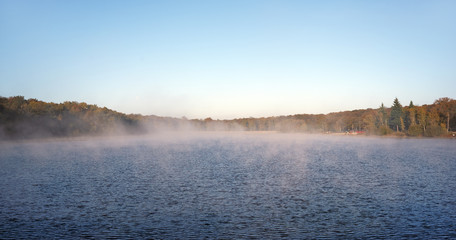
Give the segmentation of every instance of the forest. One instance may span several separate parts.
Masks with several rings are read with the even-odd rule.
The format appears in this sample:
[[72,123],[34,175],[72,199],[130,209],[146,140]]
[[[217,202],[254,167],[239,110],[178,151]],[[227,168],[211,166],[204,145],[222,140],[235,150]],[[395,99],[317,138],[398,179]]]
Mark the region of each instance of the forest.
[[408,106],[403,106],[396,97],[391,107],[386,107],[383,103],[376,109],[365,109],[324,114],[303,114],[258,118],[242,118],[229,120],[195,119],[163,117],[151,115],[144,116],[139,114],[125,114],[107,108],[80,102],[69,101],[62,103],[50,103],[31,98],[26,100],[22,95],[12,97],[0,97],[0,139],[6,140],[13,139],[25,139],[59,137],[147,134],[152,134],[163,131],[265,131],[342,134],[386,135],[420,137],[430,137],[451,136],[456,130],[456,100],[446,97],[435,100],[433,104],[418,106],[410,102]]

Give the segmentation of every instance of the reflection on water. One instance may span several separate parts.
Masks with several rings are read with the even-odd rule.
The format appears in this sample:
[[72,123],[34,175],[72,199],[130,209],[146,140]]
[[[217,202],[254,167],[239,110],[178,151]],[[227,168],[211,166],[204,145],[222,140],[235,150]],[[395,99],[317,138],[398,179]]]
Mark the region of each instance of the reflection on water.
[[210,238],[368,238],[456,238],[456,141],[441,139],[386,139],[268,134],[236,134],[224,135],[207,134],[199,136],[187,137],[130,139],[122,141],[104,139],[55,142],[1,144],[0,153],[0,238],[163,238],[167,239]]

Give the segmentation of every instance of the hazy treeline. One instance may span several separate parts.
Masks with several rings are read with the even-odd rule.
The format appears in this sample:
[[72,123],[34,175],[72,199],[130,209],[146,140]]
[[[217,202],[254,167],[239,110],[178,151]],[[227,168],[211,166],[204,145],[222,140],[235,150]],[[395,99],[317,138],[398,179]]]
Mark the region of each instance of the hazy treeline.
[[270,130],[292,132],[333,133],[362,133],[372,135],[386,135],[390,134],[414,136],[426,136],[430,137],[444,135],[451,131],[456,131],[456,100],[449,98],[440,98],[430,105],[415,106],[412,101],[408,106],[402,106],[397,97],[390,108],[385,107],[382,103],[378,109],[366,109],[325,114],[299,114],[290,116],[286,116],[263,118],[253,118],[237,119],[233,120],[243,127],[247,130],[256,131],[254,130],[265,131]]
[[430,105],[416,106],[411,102],[408,106],[403,107],[397,98],[389,109],[382,104],[378,109],[367,109],[325,114],[299,114],[295,115],[263,118],[247,118],[228,120],[194,119],[147,116],[136,114],[129,115],[114,111],[104,107],[77,102],[49,103],[33,99],[26,99],[22,96],[6,98],[0,96],[0,139],[15,139],[49,137],[60,137],[133,134],[146,134],[163,131],[261,131],[303,132],[314,133],[338,133],[353,132],[377,135],[385,135],[390,134],[416,136],[440,136],[456,130],[456,100],[448,98],[440,98]]
[[121,131],[121,127],[127,132],[134,132],[139,121],[138,117],[126,115],[106,108],[102,108],[84,103],[72,102],[65,102],[60,104],[52,103],[48,103],[34,99],[25,99],[21,95],[16,97],[0,98],[0,136],[8,138],[25,138],[48,137],[76,136],[85,135],[97,135],[112,132]]
[[105,107],[72,101],[68,101],[63,103],[49,103],[35,99],[26,99],[22,96],[8,97],[0,97],[0,139],[17,139],[30,138],[53,137],[93,136],[106,135],[147,134],[157,131],[166,130],[177,130],[190,129],[191,123],[187,120],[174,118],[153,116],[144,116],[137,114],[126,114],[111,110]]

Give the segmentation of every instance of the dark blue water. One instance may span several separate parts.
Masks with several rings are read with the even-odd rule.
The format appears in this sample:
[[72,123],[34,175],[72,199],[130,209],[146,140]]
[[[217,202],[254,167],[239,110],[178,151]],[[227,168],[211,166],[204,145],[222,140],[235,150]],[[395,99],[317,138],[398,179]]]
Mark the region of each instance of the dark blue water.
[[382,139],[359,137],[314,136],[275,134],[206,134],[201,136],[137,138],[110,140],[106,139],[8,143],[0,143],[0,239],[132,238],[137,239],[151,238],[168,239],[210,238],[237,239],[252,238],[265,239],[340,238],[427,239],[456,238],[456,141],[449,139]]

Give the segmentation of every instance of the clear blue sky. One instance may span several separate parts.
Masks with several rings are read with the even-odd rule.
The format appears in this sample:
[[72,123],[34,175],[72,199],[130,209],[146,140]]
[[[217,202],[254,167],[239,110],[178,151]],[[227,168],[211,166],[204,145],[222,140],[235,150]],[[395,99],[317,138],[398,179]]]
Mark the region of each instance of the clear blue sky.
[[456,1],[256,1],[252,0],[202,1],[96,1],[0,0],[0,96],[21,95],[46,101],[59,102],[70,100],[105,106],[121,112],[180,117],[226,119],[251,116],[255,117],[307,113],[324,113],[365,108],[377,108],[382,102],[389,107],[396,96],[406,106],[411,99],[417,105],[428,104],[441,97],[456,98]]

